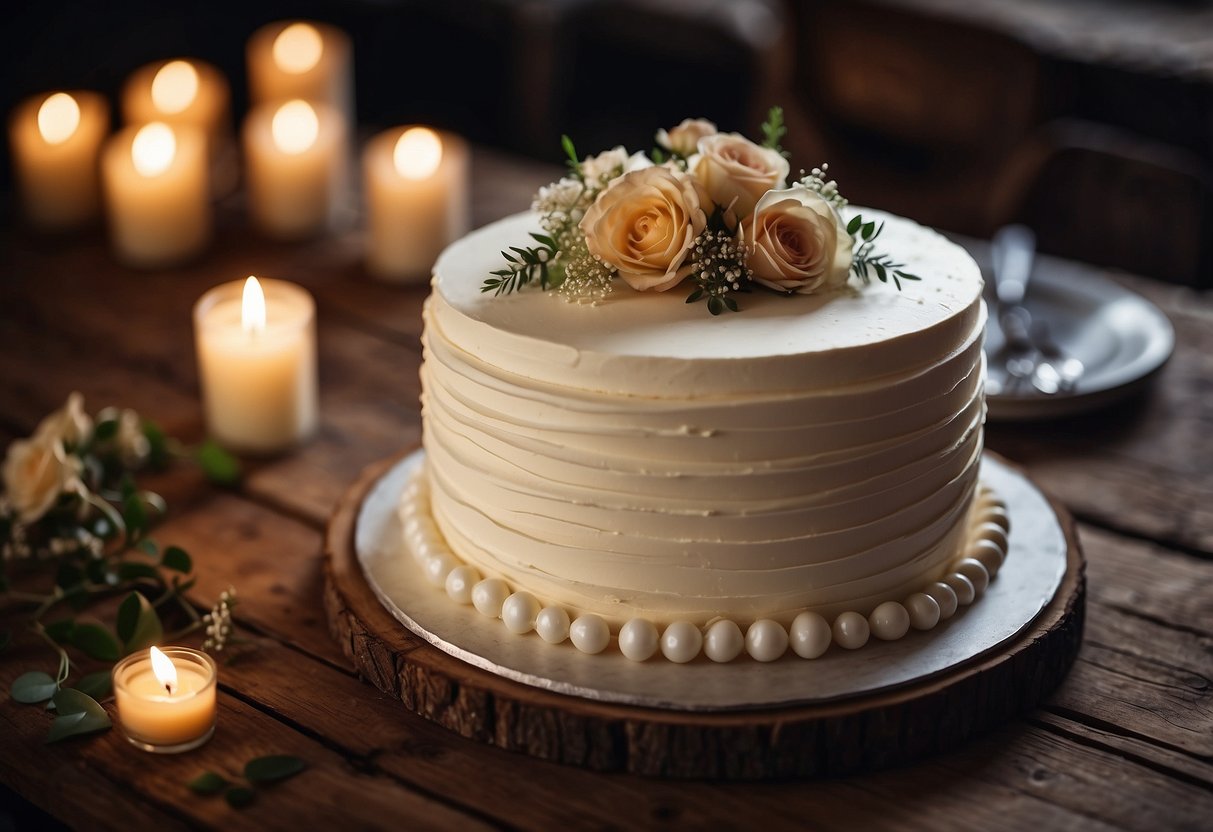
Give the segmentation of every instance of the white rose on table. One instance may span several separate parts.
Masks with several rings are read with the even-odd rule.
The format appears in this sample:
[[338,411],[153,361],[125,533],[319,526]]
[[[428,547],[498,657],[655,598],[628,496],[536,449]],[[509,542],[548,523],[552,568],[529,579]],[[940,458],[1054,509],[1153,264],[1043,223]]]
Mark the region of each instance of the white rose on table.
[[686,157],[696,153],[700,139],[716,134],[718,130],[716,125],[711,121],[700,118],[696,119],[686,118],[679,125],[669,130],[659,129],[656,134],[655,138],[657,145]]
[[8,449],[2,472],[5,495],[10,506],[16,510],[20,522],[27,524],[36,522],[52,507],[61,494],[79,488],[79,461],[65,453],[62,442],[58,438],[37,437],[12,442]]
[[723,209],[731,209],[736,218],[743,219],[750,214],[758,201],[768,190],[784,188],[790,164],[779,152],[756,144],[736,133],[711,135],[698,140],[698,154],[688,161],[689,168],[700,181],[715,204]]
[[586,157],[580,167],[584,181],[589,184],[599,183],[608,181],[624,171],[629,162],[629,154],[623,146],[616,147],[593,156]]
[[661,166],[652,166],[628,173],[613,181],[587,211],[579,226],[585,236],[588,250],[614,269],[627,284],[637,291],[663,291],[672,287],[686,277],[690,269],[686,259],[695,239],[705,228],[707,220],[703,205],[705,196],[693,178],[681,172]]
[[746,245],[750,247],[747,263],[757,282],[776,290],[808,294],[846,284],[852,260],[853,241],[836,210],[819,195],[803,187],[769,191],[759,200],[752,216],[739,230]]
[[46,416],[40,423],[35,432],[35,437],[60,440],[65,447],[78,448],[85,444],[91,439],[93,430],[93,421],[83,408],[84,397],[78,392],[72,392],[63,407]]

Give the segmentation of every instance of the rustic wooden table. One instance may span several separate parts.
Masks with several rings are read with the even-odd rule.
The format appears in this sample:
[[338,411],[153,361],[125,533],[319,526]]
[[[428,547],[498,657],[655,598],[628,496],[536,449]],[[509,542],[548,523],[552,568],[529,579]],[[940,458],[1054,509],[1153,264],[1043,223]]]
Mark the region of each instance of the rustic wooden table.
[[[0,247],[0,446],[27,433],[72,390],[82,390],[92,411],[110,403],[133,407],[185,440],[203,435],[190,323],[191,304],[207,287],[252,273],[298,281],[318,297],[322,423],[317,439],[290,456],[250,463],[239,489],[217,490],[191,470],[177,470],[148,483],[167,497],[172,511],[154,536],[192,551],[200,578],[193,595],[206,604],[232,583],[242,595],[237,619],[259,648],[245,660],[221,668],[219,727],[213,741],[194,753],[158,758],[133,750],[117,731],[51,746],[42,744],[49,717],[41,708],[11,702],[8,683],[46,652],[21,639],[0,660],[0,778],[11,794],[76,827],[359,827],[601,827],[1026,828],[1208,829],[1213,805],[1213,296],[1130,277],[1116,278],[1161,305],[1177,326],[1178,350],[1151,394],[1101,412],[1052,424],[988,427],[988,445],[1018,463],[1076,514],[1088,560],[1087,636],[1074,671],[1043,707],[958,750],[903,769],[830,781],[734,784],[650,780],[559,766],[457,738],[360,681],[323,623],[320,565],[323,530],[334,504],[363,467],[418,441],[419,311],[425,288],[389,288],[363,276],[356,234],[299,245],[265,244],[247,230],[239,203],[224,206],[216,239],[203,261],[170,273],[138,273],[115,265],[100,234],[49,242],[9,229]],[[236,773],[245,760],[264,753],[291,753],[307,759],[310,768],[241,811],[188,792],[184,783],[204,769]],[[480,151],[474,161],[477,224],[520,209],[553,170]],[[1046,259],[1040,267],[1064,270],[1081,266]]]

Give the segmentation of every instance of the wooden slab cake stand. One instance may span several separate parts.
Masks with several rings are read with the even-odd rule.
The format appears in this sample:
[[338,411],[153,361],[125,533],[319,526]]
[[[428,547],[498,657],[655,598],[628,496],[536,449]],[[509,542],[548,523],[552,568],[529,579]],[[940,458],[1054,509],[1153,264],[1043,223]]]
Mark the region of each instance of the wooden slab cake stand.
[[[1039,703],[1062,679],[1076,657],[1082,637],[1085,589],[1084,562],[1072,519],[1064,508],[1048,499],[1064,538],[1065,569],[1056,593],[1027,627],[987,652],[934,675],[889,689],[829,702],[725,711],[690,711],[632,705],[562,694],[518,682],[462,661],[406,629],[381,602],[365,576],[354,544],[360,509],[376,484],[409,454],[404,454],[369,467],[338,504],[328,526],[324,560],[326,613],[332,633],[364,679],[402,702],[406,708],[467,738],[554,761],[599,770],[671,777],[745,779],[836,775],[896,765],[949,748]],[[999,458],[998,464],[1024,474]]]

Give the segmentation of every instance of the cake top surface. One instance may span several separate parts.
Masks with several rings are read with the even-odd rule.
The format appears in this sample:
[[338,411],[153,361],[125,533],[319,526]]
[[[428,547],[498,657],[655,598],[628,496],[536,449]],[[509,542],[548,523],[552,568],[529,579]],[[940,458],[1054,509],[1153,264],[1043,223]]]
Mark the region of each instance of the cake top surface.
[[864,208],[864,216],[886,222],[878,247],[922,280],[902,283],[902,289],[877,281],[820,294],[786,297],[757,286],[739,298],[743,311],[712,317],[701,305],[686,304],[689,282],[665,292],[638,292],[619,281],[605,300],[595,305],[567,302],[560,294],[529,287],[508,296],[480,292],[483,281],[501,262],[501,251],[529,240],[528,232],[539,230],[538,215],[528,212],[508,217],[471,233],[447,248],[435,264],[429,323],[458,348],[503,369],[554,383],[653,395],[676,392],[662,388],[686,374],[686,364],[698,365],[701,372],[731,364],[737,379],[720,378],[725,388],[744,387],[753,391],[835,383],[854,383],[942,357],[972,338],[981,316],[982,275],[965,250],[936,232],[905,219]]

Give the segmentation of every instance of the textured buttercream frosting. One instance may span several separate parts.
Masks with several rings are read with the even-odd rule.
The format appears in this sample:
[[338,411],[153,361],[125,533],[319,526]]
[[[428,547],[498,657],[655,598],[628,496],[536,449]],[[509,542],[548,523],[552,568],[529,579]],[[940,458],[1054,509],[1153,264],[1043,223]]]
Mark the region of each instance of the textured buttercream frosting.
[[577,305],[531,287],[503,298],[480,292],[482,281],[500,262],[500,252],[539,228],[535,215],[522,214],[492,224],[453,244],[438,261],[424,315],[423,422],[433,520],[458,559],[549,604],[601,615],[615,627],[636,616],[655,622],[774,619],[785,625],[805,609],[830,617],[851,609],[866,614],[884,601],[903,598],[942,576],[965,542],[982,447],[983,317],[980,271],[964,250],[910,221],[865,210],[865,216],[887,222],[878,244],[922,281],[847,287],[832,294],[784,297],[761,289],[738,297],[744,311],[711,318],[701,304],[684,304],[685,286],[663,293],[637,293],[621,284],[600,305]]

